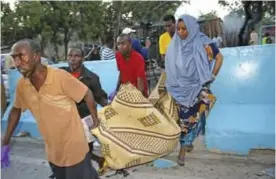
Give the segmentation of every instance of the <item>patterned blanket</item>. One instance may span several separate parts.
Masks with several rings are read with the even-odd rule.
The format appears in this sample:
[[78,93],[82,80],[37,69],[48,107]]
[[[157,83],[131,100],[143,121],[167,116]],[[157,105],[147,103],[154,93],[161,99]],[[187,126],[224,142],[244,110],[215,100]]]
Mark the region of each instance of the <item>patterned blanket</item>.
[[164,81],[161,74],[161,77],[156,88],[148,100],[133,86],[129,84],[121,86],[119,91],[115,97],[111,104],[100,110],[98,114],[101,120],[100,126],[92,131],[92,132],[99,140],[101,144],[101,151],[111,169],[121,169],[147,163],[170,153],[175,149],[179,142],[180,128],[177,123],[177,110],[171,97],[166,93],[162,91],[162,80]]

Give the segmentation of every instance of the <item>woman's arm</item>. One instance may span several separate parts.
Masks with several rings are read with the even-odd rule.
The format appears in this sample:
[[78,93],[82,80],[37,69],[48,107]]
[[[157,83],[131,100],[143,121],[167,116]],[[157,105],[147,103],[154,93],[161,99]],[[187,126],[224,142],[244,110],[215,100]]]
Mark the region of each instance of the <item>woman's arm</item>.
[[214,67],[212,72],[214,79],[218,74],[219,72],[223,62],[223,57],[216,45],[213,43],[208,45],[210,46],[208,47],[211,47],[206,49],[208,56],[211,56],[213,60],[214,58],[215,60],[215,62]]
[[223,62],[223,57],[221,53],[220,52],[216,55],[215,60],[216,58],[215,63],[212,73],[214,76],[217,76],[219,72]]

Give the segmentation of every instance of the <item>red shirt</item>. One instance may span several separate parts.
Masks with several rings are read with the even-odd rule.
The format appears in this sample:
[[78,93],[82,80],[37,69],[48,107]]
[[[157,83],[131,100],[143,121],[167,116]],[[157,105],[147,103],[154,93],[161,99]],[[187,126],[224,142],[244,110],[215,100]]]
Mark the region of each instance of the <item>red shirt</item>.
[[79,78],[80,76],[80,72],[71,72],[71,73],[74,77]]
[[116,52],[116,59],[119,72],[120,70],[121,76],[121,83],[124,84],[128,82],[129,82],[135,86],[138,87],[138,83],[137,81],[138,77],[144,80],[144,96],[147,97],[148,95],[147,81],[146,77],[145,66],[145,62],[143,58],[139,53],[134,50],[132,50],[130,56],[128,60],[125,60],[125,59],[121,53],[122,52]]

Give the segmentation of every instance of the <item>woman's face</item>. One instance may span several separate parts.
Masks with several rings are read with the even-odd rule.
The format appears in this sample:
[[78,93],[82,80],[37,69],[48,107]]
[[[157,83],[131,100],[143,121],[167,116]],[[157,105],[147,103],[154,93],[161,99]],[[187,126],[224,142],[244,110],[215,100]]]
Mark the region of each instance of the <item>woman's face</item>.
[[184,20],[179,20],[177,26],[177,32],[179,36],[182,40],[186,39],[188,35],[188,30],[187,32],[186,26],[183,21]]

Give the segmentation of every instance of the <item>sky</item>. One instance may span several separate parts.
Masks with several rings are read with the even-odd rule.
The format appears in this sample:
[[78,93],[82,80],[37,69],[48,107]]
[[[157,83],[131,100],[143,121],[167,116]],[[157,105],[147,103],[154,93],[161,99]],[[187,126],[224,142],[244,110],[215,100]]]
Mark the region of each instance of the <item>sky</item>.
[[212,11],[216,11],[219,18],[223,19],[223,17],[227,15],[230,12],[225,8],[221,7],[218,3],[218,0],[190,0],[190,4],[184,4],[179,7],[176,11],[176,12],[175,16],[178,17],[182,14],[188,14],[193,16],[197,18],[201,13],[206,14]]
[[[223,19],[224,16],[228,14],[229,11],[222,7],[218,4],[218,0],[190,0],[190,4],[184,4],[179,7],[176,11],[176,17],[178,17],[182,14],[186,13],[191,15],[195,17],[198,17],[200,14],[201,11],[204,14],[206,14],[212,11],[213,10],[217,11],[217,15],[221,18]],[[3,0],[4,2],[8,2],[11,4],[11,8],[15,7],[14,6],[14,2],[16,2],[16,0]]]

